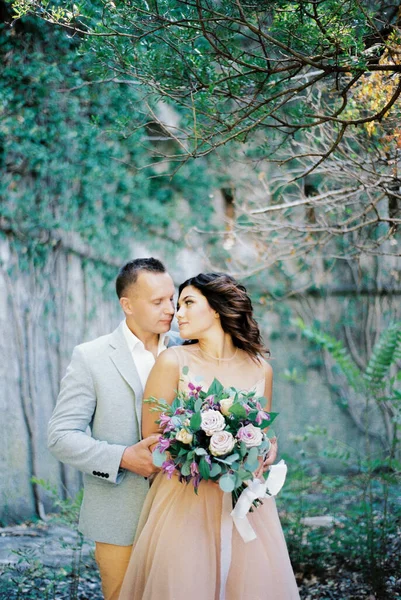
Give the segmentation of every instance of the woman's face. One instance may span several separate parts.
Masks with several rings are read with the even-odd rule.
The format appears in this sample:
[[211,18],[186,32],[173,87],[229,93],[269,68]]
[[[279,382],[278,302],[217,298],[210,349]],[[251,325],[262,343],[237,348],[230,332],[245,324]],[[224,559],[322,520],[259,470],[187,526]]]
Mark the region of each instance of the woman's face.
[[192,286],[187,286],[182,291],[178,300],[178,310],[176,314],[180,332],[180,336],[184,339],[198,339],[202,338],[204,334],[219,323],[216,312],[210,306],[205,296],[196,288]]

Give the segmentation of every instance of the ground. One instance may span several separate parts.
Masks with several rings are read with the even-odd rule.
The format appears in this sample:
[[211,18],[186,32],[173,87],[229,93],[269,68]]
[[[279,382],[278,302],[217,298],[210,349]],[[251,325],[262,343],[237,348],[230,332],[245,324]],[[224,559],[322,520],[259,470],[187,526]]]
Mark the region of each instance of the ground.
[[[81,540],[75,531],[69,527],[55,523],[44,523],[38,522],[0,528],[0,600],[18,600],[22,597],[26,600],[102,600],[99,577],[93,555],[94,547],[92,543]],[[318,574],[308,571],[297,573],[298,583],[302,600],[378,600],[370,592],[359,574],[352,573],[343,567],[339,567],[327,572]],[[396,590],[401,584],[401,573],[398,582],[394,581],[394,594],[387,600],[395,600],[401,597]]]

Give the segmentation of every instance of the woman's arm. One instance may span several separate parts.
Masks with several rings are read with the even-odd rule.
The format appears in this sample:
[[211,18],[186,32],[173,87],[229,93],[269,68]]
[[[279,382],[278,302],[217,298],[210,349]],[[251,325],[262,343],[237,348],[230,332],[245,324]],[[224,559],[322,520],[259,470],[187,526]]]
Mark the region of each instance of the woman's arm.
[[267,413],[271,411],[272,403],[272,399],[273,377],[273,371],[271,366],[268,362],[264,362],[265,376],[265,384],[264,395],[267,400],[266,409]]
[[[157,359],[149,375],[144,392],[144,400],[153,397],[166,400],[170,405],[176,395],[179,381],[179,365],[178,358],[174,350],[171,348],[162,352]],[[143,403],[142,410],[142,436],[146,437],[154,433],[159,432],[158,426],[155,422],[159,416],[157,412],[151,412],[152,404],[147,403]]]
[[[265,384],[264,395],[267,400],[266,407],[265,407],[267,412],[271,412],[272,404],[273,373],[272,367],[268,362],[264,362],[265,376]],[[255,477],[261,478],[263,472],[267,471],[271,465],[275,462],[278,453],[277,438],[270,438],[271,447],[266,457],[258,470],[255,474]]]

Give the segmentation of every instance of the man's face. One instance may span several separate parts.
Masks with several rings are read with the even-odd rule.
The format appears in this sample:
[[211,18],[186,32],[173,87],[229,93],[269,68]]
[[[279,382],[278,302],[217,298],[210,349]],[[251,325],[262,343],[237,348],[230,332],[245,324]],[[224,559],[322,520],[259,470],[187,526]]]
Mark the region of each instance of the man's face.
[[131,330],[139,337],[143,333],[149,333],[160,334],[169,331],[172,319],[174,315],[174,293],[175,291],[173,281],[168,273],[157,273],[141,271],[138,276],[137,281],[126,289],[122,298],[120,298],[120,303],[126,316],[127,323]]

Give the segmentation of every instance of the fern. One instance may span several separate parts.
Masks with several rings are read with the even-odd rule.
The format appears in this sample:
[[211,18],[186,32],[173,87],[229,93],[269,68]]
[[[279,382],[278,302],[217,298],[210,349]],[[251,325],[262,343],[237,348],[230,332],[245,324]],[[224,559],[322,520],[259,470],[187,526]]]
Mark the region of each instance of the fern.
[[295,319],[295,324],[301,329],[303,336],[311,342],[323,348],[328,351],[345,376],[350,386],[359,391],[363,385],[362,373],[341,341],[313,327],[307,327],[301,318]]
[[391,366],[397,361],[401,359],[401,320],[389,326],[382,334],[379,340],[375,345],[363,376],[369,388],[374,391],[385,387]]

